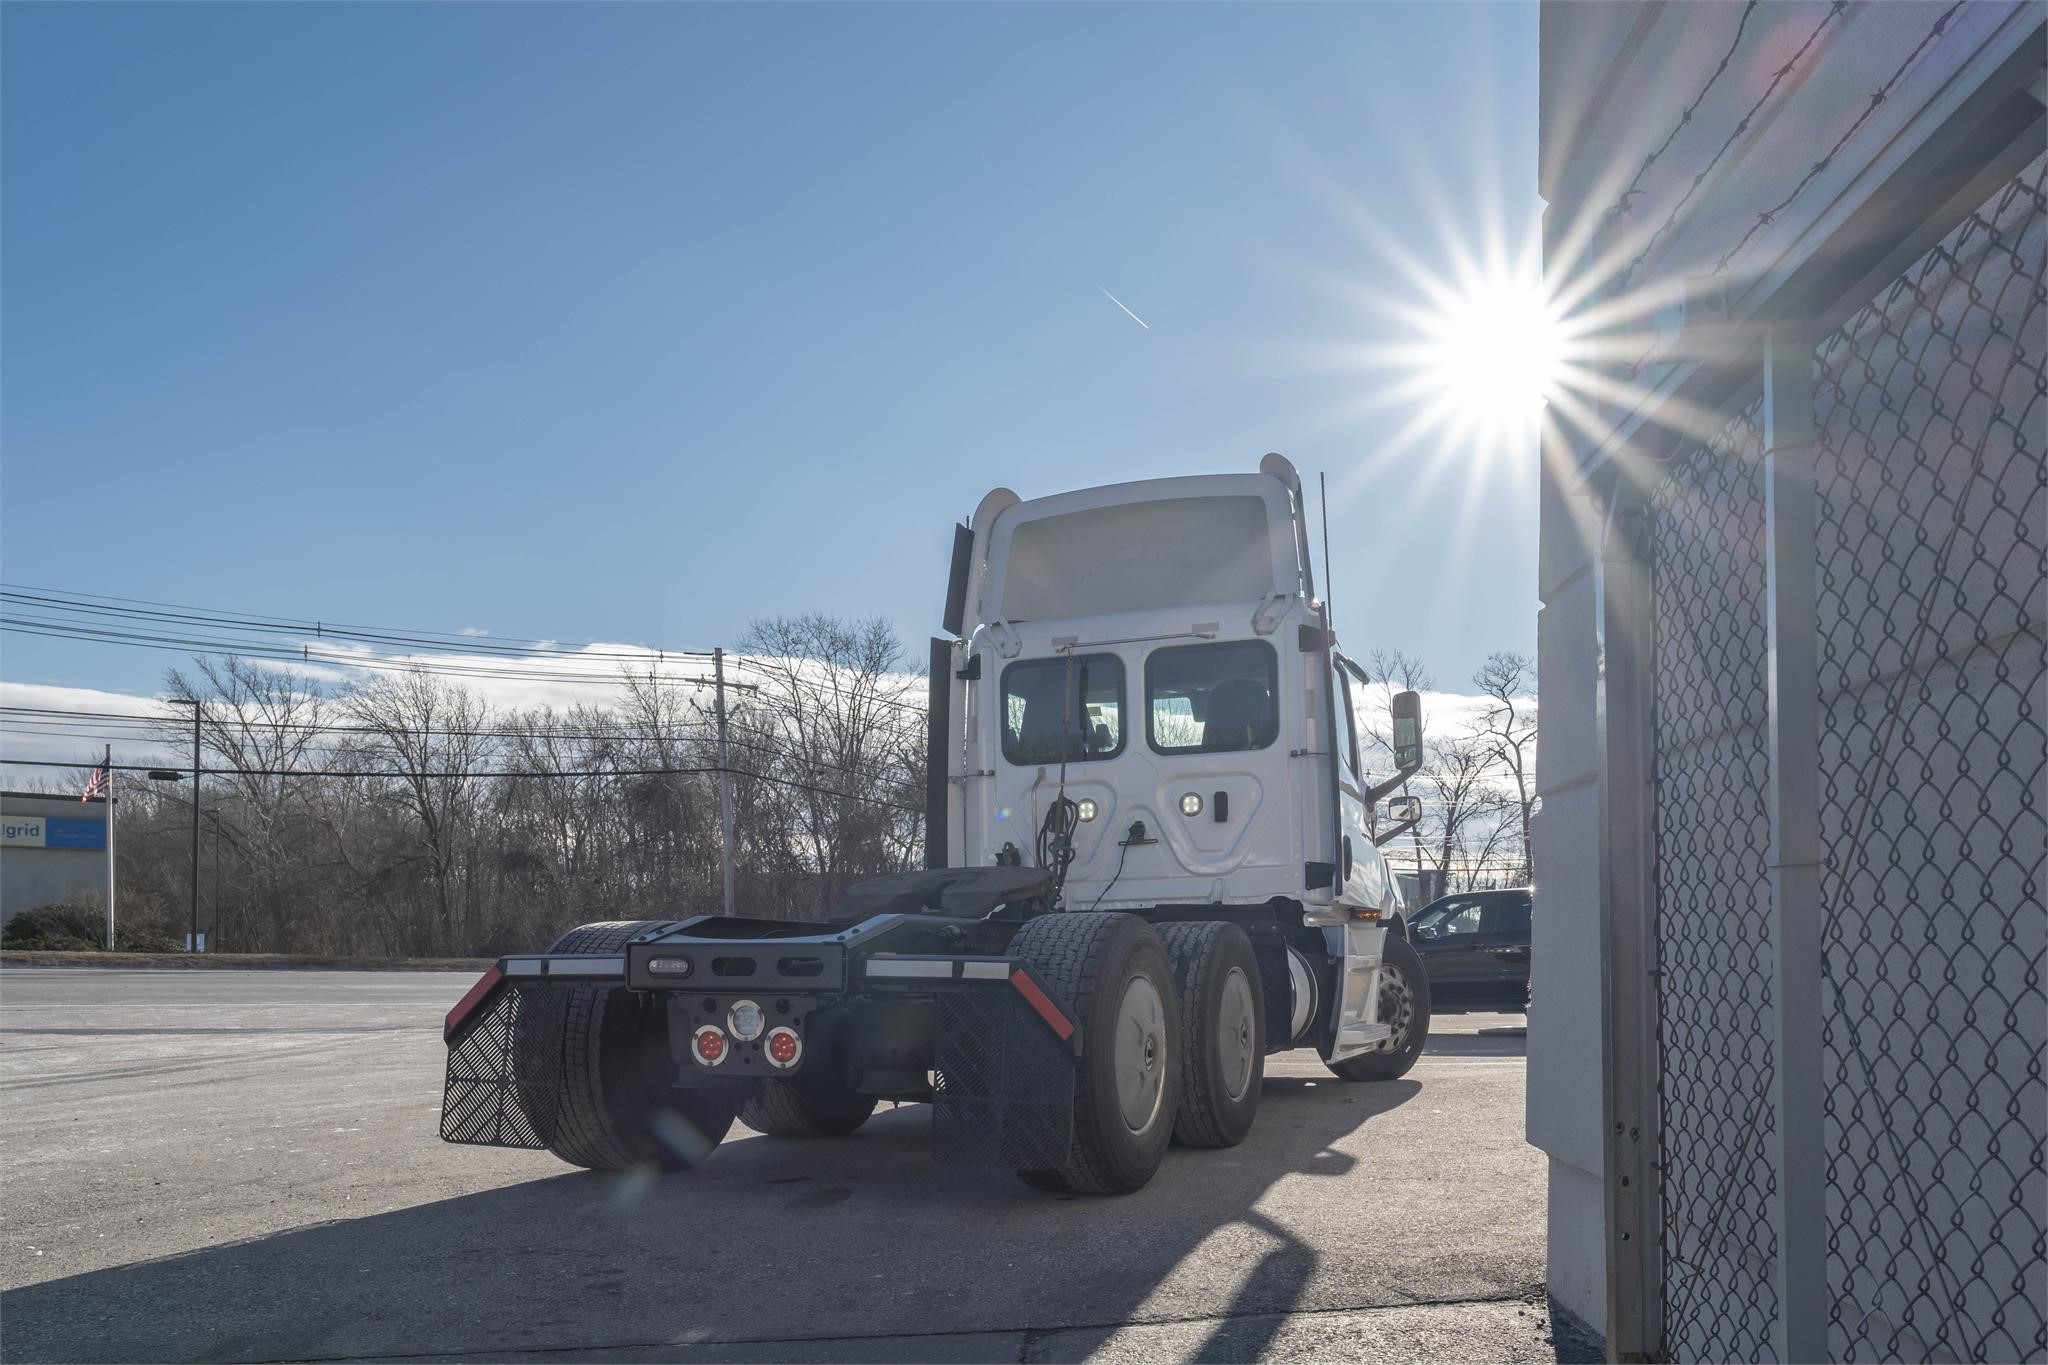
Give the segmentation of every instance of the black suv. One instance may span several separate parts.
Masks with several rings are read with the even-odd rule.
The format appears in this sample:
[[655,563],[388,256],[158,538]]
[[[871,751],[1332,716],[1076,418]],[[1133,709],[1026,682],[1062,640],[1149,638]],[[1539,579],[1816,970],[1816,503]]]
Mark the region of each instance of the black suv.
[[1475,1010],[1525,1011],[1529,999],[1532,893],[1529,888],[1457,893],[1433,901],[1414,916],[1408,936],[1428,975],[1433,1011]]

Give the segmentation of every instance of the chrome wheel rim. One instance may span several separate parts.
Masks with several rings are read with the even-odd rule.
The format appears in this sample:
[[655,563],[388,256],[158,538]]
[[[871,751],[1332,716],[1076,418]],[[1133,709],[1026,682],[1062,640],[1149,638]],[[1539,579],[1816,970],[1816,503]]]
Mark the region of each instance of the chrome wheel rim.
[[1167,1056],[1163,1000],[1153,983],[1141,974],[1127,980],[1117,1010],[1113,1064],[1118,1103],[1125,1126],[1133,1133],[1145,1132],[1157,1118],[1163,1097]]
[[1242,1099],[1248,1088],[1254,1068],[1256,1035],[1255,1000],[1248,978],[1242,969],[1232,967],[1223,984],[1218,1021],[1217,1040],[1222,1079],[1229,1098],[1234,1101]]
[[1386,962],[1381,969],[1379,991],[1379,1013],[1381,1021],[1392,1026],[1392,1032],[1379,1048],[1384,1052],[1400,1052],[1406,1047],[1414,1021],[1415,1005],[1413,992],[1402,968]]

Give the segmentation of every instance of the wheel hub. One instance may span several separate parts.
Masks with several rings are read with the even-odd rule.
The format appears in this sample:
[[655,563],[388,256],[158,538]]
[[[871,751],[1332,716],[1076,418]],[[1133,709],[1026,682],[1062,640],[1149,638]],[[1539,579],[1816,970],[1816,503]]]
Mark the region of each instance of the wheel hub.
[[1148,1130],[1158,1116],[1163,1098],[1165,1071],[1162,1064],[1166,1015],[1162,998],[1153,983],[1144,976],[1134,976],[1126,982],[1118,1007],[1114,1043],[1113,1067],[1119,1111],[1127,1128],[1134,1133]]
[[1217,1033],[1221,1077],[1225,1091],[1232,1101],[1241,1099],[1249,1087],[1257,1058],[1255,1048],[1255,1000],[1249,980],[1241,968],[1233,967],[1225,979],[1221,993]]
[[1405,1048],[1413,1025],[1414,1015],[1414,996],[1402,968],[1386,962],[1381,969],[1379,995],[1379,1013],[1381,1021],[1391,1025],[1392,1033],[1378,1046],[1381,1052],[1399,1052]]

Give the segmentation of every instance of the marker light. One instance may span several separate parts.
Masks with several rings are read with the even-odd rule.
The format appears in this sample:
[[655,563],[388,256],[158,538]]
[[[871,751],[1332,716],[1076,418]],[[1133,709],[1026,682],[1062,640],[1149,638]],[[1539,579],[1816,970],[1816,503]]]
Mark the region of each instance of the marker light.
[[1183,795],[1179,801],[1179,808],[1183,815],[1192,818],[1200,815],[1203,809],[1203,802],[1199,793],[1190,792]]
[[657,957],[649,960],[647,965],[650,972],[657,975],[688,976],[693,970],[693,962],[687,958],[665,958]]
[[1097,818],[1098,812],[1097,803],[1091,799],[1083,798],[1077,802],[1077,817],[1080,822],[1091,822]]
[[781,1069],[787,1069],[795,1065],[801,1055],[802,1047],[800,1038],[794,1030],[786,1026],[779,1026],[769,1032],[766,1044],[766,1052],[771,1065]]
[[733,1036],[743,1042],[751,1042],[760,1037],[765,1027],[765,1019],[760,1006],[752,1000],[742,999],[732,1004],[728,1017],[728,1025]]
[[693,1051],[698,1061],[705,1066],[715,1067],[725,1059],[728,1049],[725,1036],[716,1026],[706,1025],[697,1029],[693,1037]]

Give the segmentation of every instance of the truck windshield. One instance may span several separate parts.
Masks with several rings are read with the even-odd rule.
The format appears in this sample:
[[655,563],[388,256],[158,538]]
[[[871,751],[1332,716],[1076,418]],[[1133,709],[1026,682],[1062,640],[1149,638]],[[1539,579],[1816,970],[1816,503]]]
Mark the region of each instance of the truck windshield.
[[1149,726],[1148,739],[1153,749],[1163,754],[1222,752],[1264,748],[1274,742],[1279,730],[1275,696],[1277,688],[1277,654],[1264,641],[1238,641],[1154,650],[1146,665]]
[[1121,718],[1124,676],[1122,661],[1110,653],[1076,656],[1070,665],[1066,657],[1020,661],[1007,666],[1002,676],[1004,708],[1003,751],[1008,762],[1020,765],[1058,763],[1063,757],[1070,762],[1110,758],[1122,751],[1124,736]]

